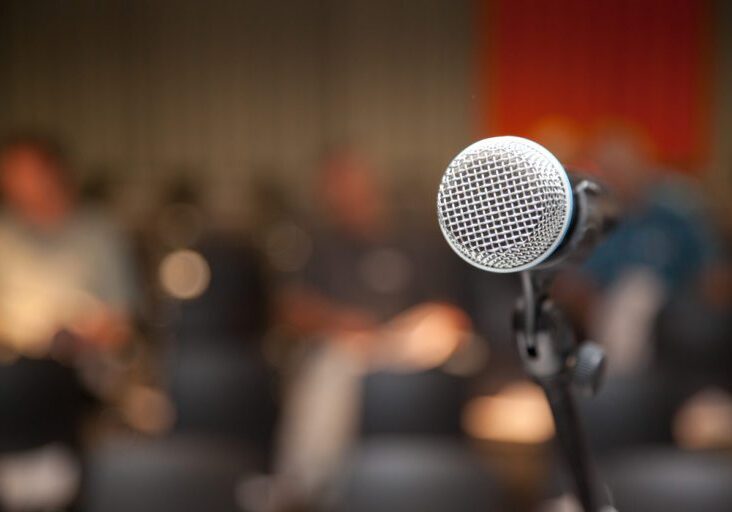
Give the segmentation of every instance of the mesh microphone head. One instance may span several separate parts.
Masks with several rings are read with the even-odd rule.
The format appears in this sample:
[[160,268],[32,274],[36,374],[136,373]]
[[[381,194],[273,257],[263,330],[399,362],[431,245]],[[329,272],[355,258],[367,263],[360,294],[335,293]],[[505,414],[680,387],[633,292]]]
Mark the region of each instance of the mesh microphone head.
[[474,266],[493,272],[514,272],[528,269],[539,264],[555,250],[568,230],[572,214],[572,189],[568,176],[563,167],[550,152],[538,144],[520,137],[505,136],[485,139],[470,146],[457,155],[446,170],[439,189],[437,203],[439,225],[446,239],[456,253]]

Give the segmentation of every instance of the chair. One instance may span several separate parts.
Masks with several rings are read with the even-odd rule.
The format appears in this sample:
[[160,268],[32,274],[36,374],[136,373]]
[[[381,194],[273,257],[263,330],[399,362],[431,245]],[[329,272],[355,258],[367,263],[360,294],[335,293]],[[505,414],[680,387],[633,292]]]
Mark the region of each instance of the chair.
[[196,247],[208,263],[211,272],[210,281],[207,288],[201,296],[188,300],[175,302],[171,316],[171,329],[178,345],[195,345],[196,341],[206,340],[208,344],[217,343],[233,342],[235,346],[240,346],[245,342],[259,339],[265,330],[269,317],[268,291],[263,276],[261,264],[253,250],[226,237],[209,236]]
[[646,449],[617,457],[603,465],[608,485],[613,496],[617,510],[624,512],[728,512],[732,509],[732,459],[717,454],[684,452],[674,449]]
[[656,347],[660,365],[683,380],[687,392],[692,393],[707,386],[717,386],[732,390],[732,377],[729,370],[729,362],[732,358],[732,345],[729,340],[732,329],[732,312],[727,308],[715,308],[706,304],[693,293],[676,296],[661,313],[656,324]]
[[579,400],[579,408],[591,448],[599,454],[611,452],[633,446],[652,444],[672,444],[671,425],[674,412],[678,399],[675,383],[654,372],[648,372],[641,375],[614,376],[607,379],[596,396]]
[[60,442],[72,446],[77,444],[78,425],[86,407],[91,403],[90,396],[84,391],[72,369],[47,359],[32,359],[22,357],[9,364],[0,363],[0,444],[0,452],[16,452],[35,448],[54,442]]
[[82,500],[83,509],[89,512],[243,512],[237,501],[237,487],[245,476],[252,471],[246,450],[237,444],[217,442],[191,437],[176,436],[168,439],[160,440],[127,438],[111,441],[93,451],[88,462],[88,474]]
[[422,435],[462,437],[462,431],[460,423],[462,409],[467,397],[466,382],[464,378],[449,375],[437,370],[415,373],[378,372],[368,375],[363,381],[361,435],[365,437],[402,434],[407,435]]
[[174,430],[179,433],[197,434],[241,441],[257,447],[262,453],[263,460],[268,458],[277,414],[272,376],[265,364],[255,352],[236,348],[222,344],[214,344],[208,349],[203,342],[195,348],[191,347],[173,353],[169,363],[169,391],[176,410],[176,421]]
[[336,487],[333,502],[324,508],[330,512],[371,512],[378,511],[401,512],[493,512],[505,510],[495,480],[474,456],[458,443],[425,438],[419,440],[400,438],[374,438],[358,448],[346,469],[342,480]]

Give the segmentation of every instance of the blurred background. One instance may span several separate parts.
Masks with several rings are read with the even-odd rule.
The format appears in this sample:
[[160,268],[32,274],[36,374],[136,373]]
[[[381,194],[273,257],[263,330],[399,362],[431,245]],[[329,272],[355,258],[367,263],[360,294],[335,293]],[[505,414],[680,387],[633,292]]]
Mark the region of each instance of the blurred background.
[[606,182],[624,209],[620,224],[584,266],[559,275],[553,291],[582,337],[602,343],[609,355],[608,379],[598,396],[580,401],[582,415],[608,498],[622,512],[732,511],[732,4],[721,0],[404,0],[238,0],[23,0],[2,0],[0,15],[0,511],[222,511],[570,512],[579,510],[553,438],[554,424],[540,388],[525,378],[513,342],[509,319],[520,290],[517,276],[480,273],[451,253],[436,227],[435,196],[441,174],[454,155],[480,137],[510,134],[530,137],[548,147],[563,163]]

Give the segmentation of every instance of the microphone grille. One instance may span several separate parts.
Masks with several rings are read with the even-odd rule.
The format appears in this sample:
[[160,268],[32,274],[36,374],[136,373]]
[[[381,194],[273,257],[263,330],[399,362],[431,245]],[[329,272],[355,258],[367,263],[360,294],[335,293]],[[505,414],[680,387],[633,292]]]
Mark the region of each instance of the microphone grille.
[[475,266],[492,272],[513,272],[528,269],[538,264],[551,254],[561,241],[569,226],[572,210],[572,191],[568,176],[563,167],[549,151],[532,141],[518,137],[506,136],[485,139],[470,146],[457,155],[446,170],[439,188],[437,202],[439,223],[445,238],[458,255]]

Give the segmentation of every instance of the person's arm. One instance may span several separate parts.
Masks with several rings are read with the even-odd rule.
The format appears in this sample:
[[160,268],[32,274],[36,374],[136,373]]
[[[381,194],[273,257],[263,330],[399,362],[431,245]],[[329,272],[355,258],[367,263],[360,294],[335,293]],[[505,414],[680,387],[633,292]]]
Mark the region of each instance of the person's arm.
[[134,314],[134,307],[137,297],[137,285],[136,274],[129,244],[123,235],[113,225],[100,222],[89,230],[89,249],[93,254],[93,288],[91,292],[96,300],[94,305],[74,322],[70,330],[83,341],[102,348],[117,348],[128,341],[132,332],[132,318]]
[[377,323],[375,318],[368,312],[364,310],[339,304],[329,299],[314,289],[305,285],[291,285],[280,293],[277,302],[277,316],[283,325],[297,335],[305,337],[325,333],[333,333],[355,331],[365,331],[373,329]]

